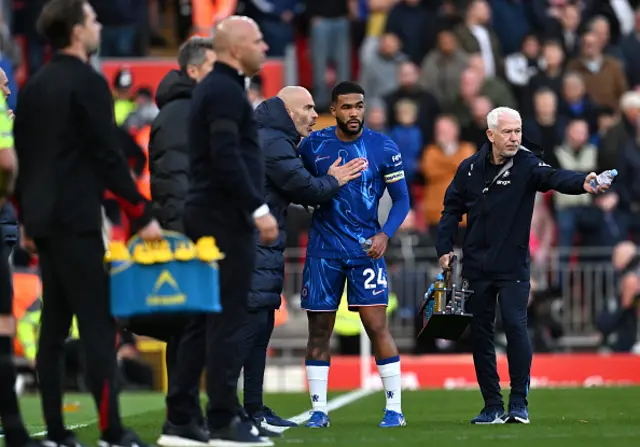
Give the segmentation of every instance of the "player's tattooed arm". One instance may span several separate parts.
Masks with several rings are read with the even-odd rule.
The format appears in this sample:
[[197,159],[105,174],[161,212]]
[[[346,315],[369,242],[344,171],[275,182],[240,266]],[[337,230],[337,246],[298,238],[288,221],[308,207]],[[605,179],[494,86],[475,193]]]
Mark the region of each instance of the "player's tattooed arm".
[[309,335],[307,347],[306,360],[311,360],[330,361],[330,340],[335,321],[335,313],[331,312],[307,312],[308,320],[308,325]]

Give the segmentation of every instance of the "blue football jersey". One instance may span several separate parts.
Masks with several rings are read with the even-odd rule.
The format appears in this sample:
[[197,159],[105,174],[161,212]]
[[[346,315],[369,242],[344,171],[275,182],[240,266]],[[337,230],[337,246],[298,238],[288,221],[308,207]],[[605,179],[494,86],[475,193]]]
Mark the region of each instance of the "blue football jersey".
[[355,159],[362,157],[368,164],[360,177],[344,185],[333,199],[315,208],[313,215],[307,251],[307,256],[338,259],[367,256],[359,242],[361,238],[367,239],[382,231],[378,219],[378,204],[388,184],[400,181],[405,182],[403,163],[399,149],[389,137],[366,128],[358,139],[351,142],[345,142],[338,139],[335,133],[336,129],[334,125],[313,133],[300,144],[299,152],[306,168],[315,176],[325,176],[331,166],[338,157],[342,158],[341,165]]

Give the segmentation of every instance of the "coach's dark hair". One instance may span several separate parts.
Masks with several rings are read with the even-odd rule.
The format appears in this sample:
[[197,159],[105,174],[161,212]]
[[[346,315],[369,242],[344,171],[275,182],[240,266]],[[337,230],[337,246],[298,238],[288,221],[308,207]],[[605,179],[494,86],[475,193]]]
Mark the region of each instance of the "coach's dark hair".
[[37,21],[37,31],[56,49],[60,49],[68,47],[71,43],[71,37],[74,26],[85,24],[85,16],[84,5],[89,2],[86,0],[50,0],[44,7]]
[[332,99],[332,103],[336,103],[339,96],[351,94],[358,94],[365,95],[364,89],[358,84],[354,82],[349,81],[345,81],[338,84],[333,88],[331,97]]
[[193,36],[181,45],[178,55],[178,61],[181,71],[186,74],[187,65],[194,65],[198,66],[204,63],[206,59],[206,50],[213,50],[213,39],[199,36]]

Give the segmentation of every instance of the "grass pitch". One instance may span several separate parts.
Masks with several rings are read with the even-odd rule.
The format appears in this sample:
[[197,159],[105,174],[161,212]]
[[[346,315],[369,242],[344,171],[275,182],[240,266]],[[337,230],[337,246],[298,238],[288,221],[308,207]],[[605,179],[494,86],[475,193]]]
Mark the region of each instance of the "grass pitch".
[[[379,429],[377,425],[383,416],[384,397],[382,392],[375,392],[330,413],[332,426],[327,429],[310,430],[303,427],[287,430],[282,438],[275,440],[276,445],[302,444],[309,447],[332,446],[411,446],[440,445],[444,446],[469,445],[476,447],[503,446],[532,447],[577,446],[581,447],[609,445],[617,447],[640,446],[640,388],[592,388],[588,389],[569,389],[533,390],[530,397],[531,425],[470,426],[468,422],[482,407],[479,391],[412,391],[403,393],[403,409],[408,425],[398,429]],[[138,431],[144,440],[153,443],[157,440],[165,414],[163,396],[151,393],[123,394],[121,401],[121,409],[126,425]],[[65,413],[67,425],[83,425],[76,430],[81,441],[91,445],[97,440],[96,413],[89,396],[70,394],[64,400],[71,409]],[[307,394],[274,394],[265,396],[265,402],[283,416],[290,417],[299,415],[309,410],[309,398]],[[31,432],[42,436],[44,430],[38,398],[34,396],[24,396],[21,401],[24,416]]]

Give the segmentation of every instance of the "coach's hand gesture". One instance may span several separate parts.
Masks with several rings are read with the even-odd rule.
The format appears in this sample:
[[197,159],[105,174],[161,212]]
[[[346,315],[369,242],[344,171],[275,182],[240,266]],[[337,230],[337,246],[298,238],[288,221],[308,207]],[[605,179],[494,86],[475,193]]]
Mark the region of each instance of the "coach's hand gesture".
[[162,229],[156,219],[152,219],[146,226],[141,229],[138,233],[141,238],[146,241],[152,241],[159,240],[163,239]]
[[269,213],[265,215],[255,219],[255,224],[260,233],[260,238],[262,243],[267,244],[271,244],[277,241],[279,233],[278,224],[276,220],[272,214]]
[[360,177],[362,172],[366,166],[366,162],[360,158],[354,159],[343,165],[339,165],[343,158],[338,157],[328,170],[328,175],[333,176],[338,182],[341,187],[350,181]]

